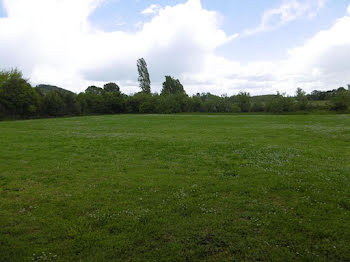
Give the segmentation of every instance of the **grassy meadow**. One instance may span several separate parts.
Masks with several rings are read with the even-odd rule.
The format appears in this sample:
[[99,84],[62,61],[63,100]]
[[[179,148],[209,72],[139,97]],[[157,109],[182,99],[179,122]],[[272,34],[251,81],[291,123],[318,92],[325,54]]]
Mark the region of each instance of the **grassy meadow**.
[[0,261],[243,261],[350,261],[350,115],[199,115],[120,115],[0,122]]

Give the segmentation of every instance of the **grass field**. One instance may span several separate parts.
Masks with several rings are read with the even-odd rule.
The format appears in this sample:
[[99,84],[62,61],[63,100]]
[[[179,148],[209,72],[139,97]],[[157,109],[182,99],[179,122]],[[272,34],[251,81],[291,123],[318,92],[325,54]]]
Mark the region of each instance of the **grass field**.
[[350,115],[315,115],[297,116],[247,115],[115,115],[103,116],[5,122],[0,122],[0,261],[200,261],[236,261],[247,260],[272,261],[350,261]]

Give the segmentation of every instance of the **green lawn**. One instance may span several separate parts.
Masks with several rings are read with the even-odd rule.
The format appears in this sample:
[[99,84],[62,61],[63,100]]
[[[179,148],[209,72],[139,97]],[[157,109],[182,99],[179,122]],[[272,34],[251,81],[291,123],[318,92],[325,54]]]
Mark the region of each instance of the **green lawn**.
[[105,116],[0,122],[0,261],[109,261],[239,261],[243,260],[276,261],[350,261],[350,115],[308,115],[302,116],[244,115],[114,115]]

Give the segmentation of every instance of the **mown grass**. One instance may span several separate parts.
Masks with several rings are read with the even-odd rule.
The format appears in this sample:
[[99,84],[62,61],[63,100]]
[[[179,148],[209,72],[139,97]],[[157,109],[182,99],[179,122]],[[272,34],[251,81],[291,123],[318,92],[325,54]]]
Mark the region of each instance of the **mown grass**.
[[4,122],[0,123],[0,261],[174,261],[239,261],[243,260],[278,261],[344,261],[350,259],[350,115],[309,115],[303,116],[237,115],[121,115]]

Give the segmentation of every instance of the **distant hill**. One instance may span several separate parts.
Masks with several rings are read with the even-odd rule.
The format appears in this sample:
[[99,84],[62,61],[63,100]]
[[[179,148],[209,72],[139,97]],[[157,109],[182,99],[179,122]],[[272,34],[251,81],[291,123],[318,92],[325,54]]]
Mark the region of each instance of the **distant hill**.
[[51,91],[56,91],[62,94],[74,94],[74,93],[68,90],[55,86],[50,85],[40,84],[35,87],[38,91],[44,95],[45,95]]

